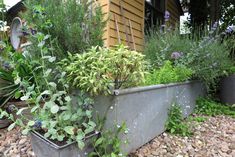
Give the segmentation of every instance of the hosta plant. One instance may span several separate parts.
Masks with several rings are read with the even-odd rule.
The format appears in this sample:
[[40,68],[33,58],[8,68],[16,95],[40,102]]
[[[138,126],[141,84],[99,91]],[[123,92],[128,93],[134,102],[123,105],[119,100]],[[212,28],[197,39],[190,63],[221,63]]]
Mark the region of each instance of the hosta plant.
[[68,80],[72,85],[93,95],[102,94],[110,94],[112,89],[116,89],[130,87],[135,86],[139,84],[144,81],[144,79],[146,64],[144,60],[144,55],[141,54],[135,51],[128,50],[127,48],[121,45],[113,49],[104,48],[100,47],[93,47],[87,52],[83,54],[75,54],[73,55],[69,54],[69,59],[64,60],[59,64],[66,65],[64,69],[66,70]]

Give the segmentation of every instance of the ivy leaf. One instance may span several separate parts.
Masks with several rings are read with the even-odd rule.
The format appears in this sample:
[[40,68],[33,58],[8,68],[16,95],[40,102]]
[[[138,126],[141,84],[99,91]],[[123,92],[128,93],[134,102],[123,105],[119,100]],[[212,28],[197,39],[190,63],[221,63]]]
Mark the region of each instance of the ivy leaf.
[[83,131],[79,131],[76,137],[77,142],[78,141],[81,140],[85,138],[85,135]]
[[54,88],[58,87],[57,86],[56,83],[52,82],[49,82],[49,85]]
[[96,147],[102,143],[104,139],[104,137],[103,139],[102,137],[98,139],[95,143],[95,147]]
[[65,99],[65,101],[70,102],[71,101],[71,97],[70,96],[66,96]]
[[12,123],[8,128],[8,131],[10,131],[15,127],[16,123]]
[[77,140],[78,146],[81,150],[82,149],[84,148],[85,144],[83,141],[79,140],[78,142]]
[[31,109],[31,113],[35,112],[39,107],[40,106],[35,106]]
[[50,110],[52,112],[50,113],[56,114],[59,110],[59,106],[57,105],[53,105]]
[[32,126],[36,123],[33,121],[29,121],[28,124],[28,126]]
[[52,69],[47,69],[47,70],[44,75],[44,77],[48,77],[51,72],[52,72]]
[[30,130],[28,129],[24,129],[22,132],[23,135],[27,135]]
[[23,96],[19,99],[22,101],[25,101],[29,99],[29,95],[25,95],[27,96]]
[[113,153],[112,152],[111,157],[117,157],[117,155],[116,155]]
[[51,63],[54,62],[56,59],[56,57],[51,57],[47,60]]
[[25,107],[20,109],[19,109],[16,114],[17,115],[23,114],[21,113],[29,107]]
[[68,126],[64,128],[64,131],[69,134],[72,135],[74,135],[74,127],[72,126]]
[[21,92],[19,91],[17,91],[14,96],[16,98],[14,99],[19,99],[21,96]]

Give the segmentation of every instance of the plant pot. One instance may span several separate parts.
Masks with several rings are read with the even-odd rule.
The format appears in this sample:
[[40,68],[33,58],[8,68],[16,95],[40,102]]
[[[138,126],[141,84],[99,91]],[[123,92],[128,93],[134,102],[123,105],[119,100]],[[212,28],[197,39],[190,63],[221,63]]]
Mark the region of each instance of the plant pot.
[[76,142],[70,143],[72,144],[68,144],[61,146],[59,146],[56,144],[47,139],[42,135],[37,132],[31,132],[31,141],[32,147],[34,152],[37,157],[87,157],[88,153],[92,151],[93,149],[91,146],[90,141],[91,143],[91,138],[95,137],[99,134],[97,133],[95,133],[87,137],[86,137],[85,141],[86,145],[84,149],[82,150],[79,149]]
[[222,102],[226,104],[231,105],[235,104],[235,74],[231,75],[222,79],[220,83],[220,92],[219,96],[221,101]]
[[127,139],[129,143],[122,145],[122,149],[124,153],[129,153],[136,150],[138,148],[147,143],[154,138],[164,132],[165,128],[165,124],[168,117],[168,110],[173,103],[180,105],[182,109],[184,117],[185,117],[191,114],[194,108],[195,104],[197,98],[206,94],[206,89],[204,85],[200,82],[197,81],[178,83],[173,84],[159,85],[140,87],[126,89],[114,90],[113,95],[109,96],[100,96],[95,98],[95,102],[94,107],[97,115],[102,118],[105,114],[106,118],[104,129],[108,129],[112,128],[115,124],[120,125],[125,121],[128,131],[129,132],[121,137],[122,141]]
[[6,119],[0,119],[0,129],[2,129],[8,127],[12,122],[10,120]]

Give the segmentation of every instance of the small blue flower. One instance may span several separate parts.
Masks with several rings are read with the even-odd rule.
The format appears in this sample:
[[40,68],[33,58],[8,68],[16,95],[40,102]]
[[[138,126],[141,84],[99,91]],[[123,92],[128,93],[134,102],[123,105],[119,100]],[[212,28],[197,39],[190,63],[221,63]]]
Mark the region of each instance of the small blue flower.
[[33,126],[34,129],[41,129],[42,125],[42,121],[40,120],[36,120],[34,125]]
[[233,26],[228,26],[225,32],[229,34],[234,32],[235,30],[235,26],[231,25]]

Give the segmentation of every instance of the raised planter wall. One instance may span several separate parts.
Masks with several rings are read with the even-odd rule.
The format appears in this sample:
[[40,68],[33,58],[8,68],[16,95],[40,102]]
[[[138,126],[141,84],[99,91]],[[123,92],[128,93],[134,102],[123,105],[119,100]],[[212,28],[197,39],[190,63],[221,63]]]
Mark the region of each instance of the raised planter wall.
[[159,85],[140,87],[127,89],[117,90],[113,91],[113,96],[101,96],[96,98],[94,107],[98,115],[102,117],[106,115],[105,129],[109,129],[116,125],[121,125],[124,121],[126,124],[128,129],[128,133],[121,137],[123,140],[128,139],[129,143],[128,145],[122,145],[122,149],[125,153],[129,153],[135,150],[148,142],[160,134],[165,130],[164,126],[168,116],[168,110],[174,102],[178,104],[182,107],[183,114],[186,118],[193,110],[195,106],[195,102],[197,98],[206,94],[204,85],[200,82],[195,81],[193,82],[188,82],[175,84]]

